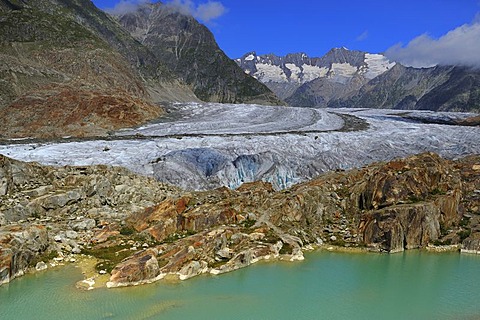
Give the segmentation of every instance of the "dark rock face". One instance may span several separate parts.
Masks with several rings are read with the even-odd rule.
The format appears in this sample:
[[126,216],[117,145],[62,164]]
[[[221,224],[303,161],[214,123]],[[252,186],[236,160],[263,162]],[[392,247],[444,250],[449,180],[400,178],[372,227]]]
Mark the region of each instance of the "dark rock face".
[[[479,112],[480,108],[479,94],[480,90],[480,75],[479,71],[463,67],[441,66],[430,68],[415,68],[407,67],[397,64],[391,69],[366,83],[361,84],[345,95],[334,97],[325,106],[334,107],[380,108],[391,109],[472,112]],[[301,101],[303,105],[322,106],[317,99],[325,95],[319,86],[318,79],[301,86],[288,102],[297,106]],[[345,89],[339,87],[340,92]]]
[[419,99],[415,107],[415,109],[445,111],[467,111],[480,112],[480,71],[471,69],[464,67],[455,67],[450,71],[448,80],[442,84],[436,87]]
[[243,72],[233,61],[228,58],[218,46],[211,32],[192,17],[184,15],[161,3],[149,4],[141,7],[135,12],[118,17],[119,22],[140,42],[147,47],[179,77],[190,85],[197,97],[204,101],[231,103],[246,103],[277,104],[281,103],[268,88]]
[[319,78],[306,83],[298,88],[292,95],[285,100],[289,105],[299,107],[309,107],[313,106],[318,107],[331,107],[331,104],[348,98],[356,94],[356,92],[368,81],[364,78],[359,76],[354,76],[347,83],[334,82],[324,78]]

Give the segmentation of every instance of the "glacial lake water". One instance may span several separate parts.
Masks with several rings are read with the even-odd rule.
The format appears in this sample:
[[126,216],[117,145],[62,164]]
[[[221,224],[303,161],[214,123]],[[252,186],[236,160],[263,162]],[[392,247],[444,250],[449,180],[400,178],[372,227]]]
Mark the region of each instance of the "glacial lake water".
[[0,287],[0,320],[15,319],[158,319],[480,319],[480,256],[451,253],[432,253],[417,251],[392,255],[315,252],[306,254],[306,260],[302,262],[263,262],[235,272],[218,276],[201,276],[183,282],[173,283],[160,282],[139,287],[82,291],[75,288],[75,281],[82,279],[79,269],[69,266],[16,279],[12,283]]

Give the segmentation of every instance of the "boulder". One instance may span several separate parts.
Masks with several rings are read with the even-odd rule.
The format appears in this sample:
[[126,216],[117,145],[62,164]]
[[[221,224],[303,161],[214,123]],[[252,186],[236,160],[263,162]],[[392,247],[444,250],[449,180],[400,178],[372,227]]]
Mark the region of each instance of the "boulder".
[[187,264],[178,272],[179,278],[181,280],[185,280],[190,278],[207,272],[208,270],[208,264],[204,261],[191,261],[191,262]]
[[41,261],[37,263],[35,267],[36,271],[42,271],[47,269],[48,267],[46,263],[42,261]]
[[71,228],[76,231],[86,230],[90,230],[96,227],[96,221],[93,219],[86,219],[79,222],[72,223]]
[[65,236],[70,239],[77,239],[78,237],[78,233],[75,231],[71,230],[68,230],[65,232]]
[[41,202],[41,206],[46,210],[52,210],[65,207],[66,206],[78,202],[82,198],[82,194],[76,190],[72,190],[67,192],[53,195],[49,195],[43,196]]
[[110,279],[106,286],[110,288],[114,287],[138,285],[140,284],[149,283],[159,280],[161,276],[160,270],[157,259],[158,251],[155,249],[148,249],[136,253],[133,255],[125,259],[115,267],[112,271]]

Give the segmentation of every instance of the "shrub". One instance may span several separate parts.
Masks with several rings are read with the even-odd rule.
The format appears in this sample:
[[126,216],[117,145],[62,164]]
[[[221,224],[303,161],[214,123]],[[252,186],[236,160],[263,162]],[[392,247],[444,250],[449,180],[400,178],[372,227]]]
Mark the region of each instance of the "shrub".
[[464,230],[457,232],[457,234],[460,238],[461,243],[462,242],[467,238],[470,236],[471,232],[471,230],[469,229],[465,229],[467,230]]

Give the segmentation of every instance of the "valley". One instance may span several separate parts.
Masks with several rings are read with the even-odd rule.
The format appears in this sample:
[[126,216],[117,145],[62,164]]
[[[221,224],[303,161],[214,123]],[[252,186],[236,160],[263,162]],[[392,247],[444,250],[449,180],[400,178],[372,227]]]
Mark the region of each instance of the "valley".
[[[271,183],[277,189],[283,189],[331,170],[356,168],[377,161],[384,161],[429,151],[451,159],[466,155],[480,153],[479,128],[474,126],[464,126],[429,124],[426,120],[439,118],[443,114],[417,111],[408,112],[409,118],[416,116],[423,121],[408,120],[405,113],[391,110],[337,109],[329,110],[302,108],[268,107],[253,105],[231,105],[190,103],[174,105],[167,117],[158,122],[132,129],[117,131],[111,134],[108,139],[98,138],[93,140],[31,143],[26,140],[16,141],[14,145],[7,142],[0,146],[0,153],[24,161],[34,161],[49,165],[82,165],[105,164],[125,167],[138,173],[154,177],[162,182],[178,186],[188,190],[206,190],[223,186],[237,189],[242,183],[262,180]],[[342,130],[345,124],[341,115],[360,120],[348,130]],[[476,114],[458,113],[455,117],[462,119],[473,118]]]
[[416,249],[440,252],[480,253],[480,72],[468,64],[410,67],[379,53],[336,47],[315,58],[303,53],[257,55],[252,51],[233,61],[222,51],[210,29],[217,31],[215,23],[200,23],[198,16],[208,20],[228,11],[219,3],[129,1],[116,3],[121,10],[101,10],[90,0],[0,0],[0,239],[0,286],[22,276],[70,264],[82,269],[83,279],[75,283],[78,289],[114,288],[158,282],[169,283],[206,274],[217,275],[241,269],[263,260],[304,261],[304,253],[313,249],[350,252],[396,253]]

